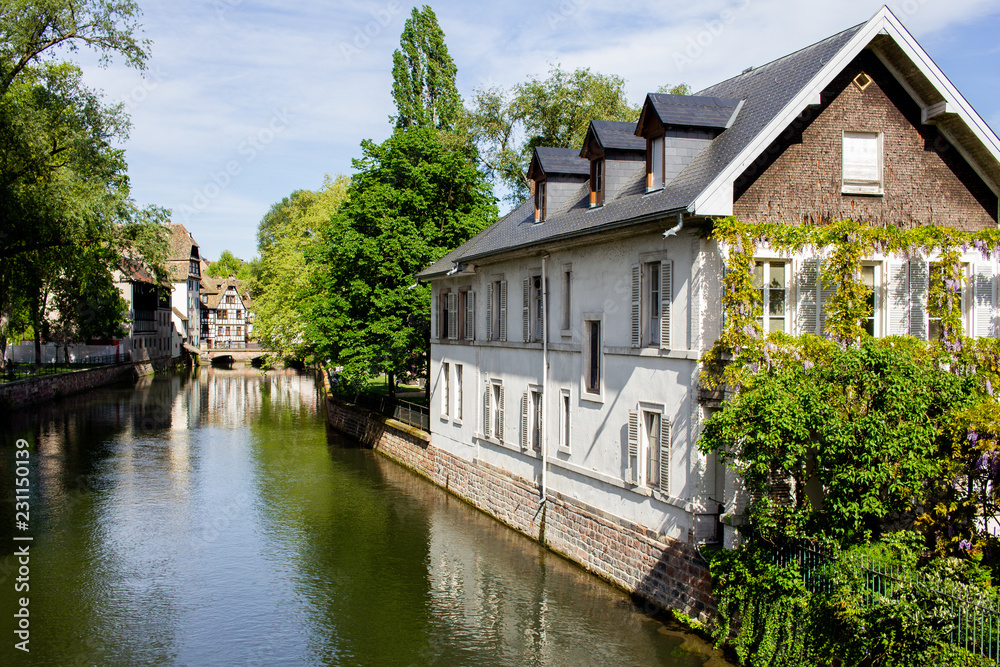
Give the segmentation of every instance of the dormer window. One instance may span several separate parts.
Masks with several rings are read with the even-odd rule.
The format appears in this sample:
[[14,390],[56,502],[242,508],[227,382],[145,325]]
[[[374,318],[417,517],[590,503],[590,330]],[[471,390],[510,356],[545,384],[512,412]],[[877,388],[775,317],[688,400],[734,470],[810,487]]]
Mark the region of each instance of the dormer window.
[[590,205],[593,207],[603,205],[605,192],[605,162],[604,158],[599,158],[591,161],[590,194]]
[[536,181],[535,194],[535,222],[540,222],[544,221],[546,212],[546,198],[547,200],[546,183],[545,179]]
[[652,191],[661,189],[665,186],[664,177],[665,172],[664,165],[664,138],[662,135],[647,141],[647,191]]

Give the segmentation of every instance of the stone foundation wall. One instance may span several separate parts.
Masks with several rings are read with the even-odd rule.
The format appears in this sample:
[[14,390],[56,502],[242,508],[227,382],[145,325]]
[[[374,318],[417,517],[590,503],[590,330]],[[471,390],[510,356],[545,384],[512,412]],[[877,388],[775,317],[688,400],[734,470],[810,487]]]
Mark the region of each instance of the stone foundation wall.
[[715,605],[708,571],[694,548],[560,494],[550,494],[543,510],[536,483],[480,461],[469,462],[430,445],[429,434],[328,396],[327,419],[330,426],[414,471],[512,528],[536,540],[595,574],[658,607],[678,610],[694,618],[707,620],[714,614]]
[[134,381],[138,378],[169,367],[173,364],[173,360],[168,357],[138,362],[129,362],[21,380],[0,385],[0,409],[14,409],[58,398],[62,396],[88,391],[94,388],[119,382]]

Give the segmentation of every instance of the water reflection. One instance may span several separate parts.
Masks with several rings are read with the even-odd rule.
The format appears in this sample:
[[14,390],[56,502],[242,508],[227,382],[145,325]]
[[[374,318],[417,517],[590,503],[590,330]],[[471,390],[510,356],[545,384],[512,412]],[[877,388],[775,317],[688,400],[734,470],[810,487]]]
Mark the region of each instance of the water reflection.
[[[0,464],[0,544],[13,544],[13,441],[23,436],[35,445],[32,474],[31,662],[3,643],[4,664],[483,665],[641,664],[702,665],[705,657],[679,649],[682,639],[664,634],[662,625],[638,613],[622,594],[385,459],[328,435],[323,424],[321,398],[311,375],[297,373],[201,369],[193,373],[163,375],[3,417]],[[12,636],[15,601],[10,569],[0,560],[0,606],[7,638]]]

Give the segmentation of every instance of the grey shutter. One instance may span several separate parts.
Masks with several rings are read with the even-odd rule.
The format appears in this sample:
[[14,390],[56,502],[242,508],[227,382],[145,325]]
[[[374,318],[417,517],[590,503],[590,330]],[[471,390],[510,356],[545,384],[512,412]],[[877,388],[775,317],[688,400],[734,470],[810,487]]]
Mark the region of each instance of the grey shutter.
[[888,314],[888,333],[892,336],[903,336],[909,334],[909,278],[906,262],[888,261],[888,302],[887,306]]
[[546,333],[545,326],[547,302],[544,292],[547,290],[547,283],[543,274],[540,278],[541,282],[541,288],[543,293],[538,297],[541,301],[541,306],[538,310],[538,330],[539,340],[546,340]]
[[526,278],[522,283],[522,336],[523,342],[530,342],[530,280]]
[[499,285],[499,339],[502,341],[507,341],[507,281],[501,281]]
[[499,431],[496,436],[500,442],[504,442],[504,428],[505,422],[504,423],[505,412],[505,390],[502,384],[499,388],[499,402],[498,411],[499,415],[498,426]]
[[475,294],[472,290],[466,293],[466,311],[465,315],[466,321],[466,339],[471,341],[475,339]]
[[485,376],[484,410],[484,425],[483,432],[486,438],[489,438],[491,434],[492,422],[491,418],[492,416],[491,404],[492,398],[491,394],[492,390],[491,384],[488,376]]
[[[826,321],[830,311],[830,302],[837,289],[837,286],[828,284],[824,278],[822,268],[818,277],[819,284],[818,296],[818,308],[819,324],[818,331],[819,335],[823,335],[826,330]],[[765,323],[766,321],[766,313],[765,315]]]
[[633,461],[638,462],[639,422],[637,410],[629,410],[628,417],[627,452],[628,459],[627,464],[627,469],[628,481],[631,483],[637,483],[636,479],[637,467],[633,465]]
[[909,323],[910,329],[909,334],[922,340],[927,340],[927,321],[926,304],[928,284],[928,267],[926,262],[922,260],[910,260],[909,265],[909,276],[910,316]]
[[992,264],[977,264],[975,268],[974,305],[974,337],[991,337],[996,335],[994,324],[994,276]]
[[448,320],[448,338],[451,340],[457,340],[458,336],[458,292],[450,292],[447,296]]
[[797,274],[798,310],[798,333],[819,334],[818,325],[819,321],[818,300],[819,259],[811,258],[802,261]]
[[660,349],[672,349],[671,326],[672,282],[672,262],[668,261],[662,261],[660,265],[660,277],[661,281],[660,290],[661,305],[660,320]]
[[530,405],[530,396],[528,392],[523,392],[521,400],[520,442],[521,450],[527,450],[529,446],[530,434],[529,427]]
[[440,297],[438,293],[432,293],[432,316],[434,320],[434,337],[440,339],[441,337],[441,315],[439,311]]
[[641,265],[633,265],[631,271],[631,345],[634,349],[640,347],[641,343]]
[[671,425],[669,420],[665,415],[661,415],[660,426],[659,478],[659,485],[662,492],[666,494],[669,490],[670,464],[671,434]]
[[498,332],[493,331],[493,320],[492,316],[493,304],[493,283],[491,282],[486,285],[485,300],[486,322],[486,328],[485,328],[487,340],[492,340],[497,336]]

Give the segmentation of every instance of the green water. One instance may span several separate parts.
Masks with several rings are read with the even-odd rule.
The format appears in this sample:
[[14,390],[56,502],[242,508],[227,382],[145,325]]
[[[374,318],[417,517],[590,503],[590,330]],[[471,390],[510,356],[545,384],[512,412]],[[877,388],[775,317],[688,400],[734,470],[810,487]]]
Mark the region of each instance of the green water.
[[[697,642],[642,614],[623,594],[389,461],[326,432],[317,388],[309,374],[201,369],[194,373],[161,375],[132,386],[106,388],[0,418],[0,665],[665,665],[693,667],[706,663]],[[16,440],[29,442],[30,514],[27,531],[15,525]],[[15,649],[19,598],[28,597],[30,654]],[[18,575],[14,551],[27,543],[30,553],[29,592],[15,593]]]

